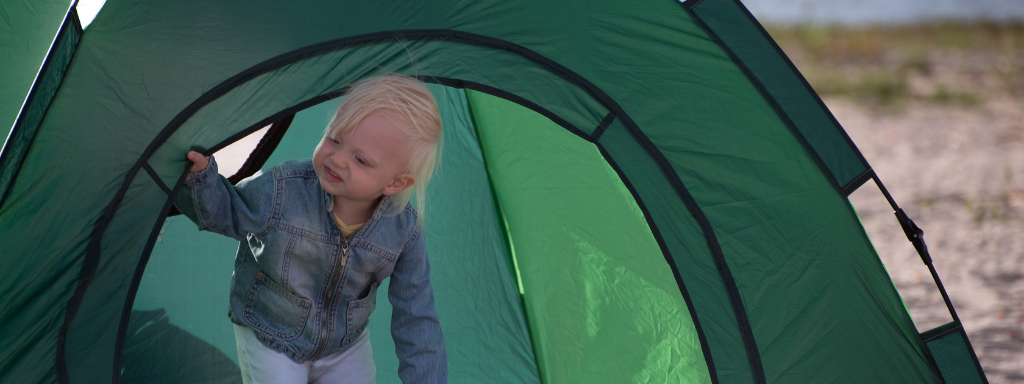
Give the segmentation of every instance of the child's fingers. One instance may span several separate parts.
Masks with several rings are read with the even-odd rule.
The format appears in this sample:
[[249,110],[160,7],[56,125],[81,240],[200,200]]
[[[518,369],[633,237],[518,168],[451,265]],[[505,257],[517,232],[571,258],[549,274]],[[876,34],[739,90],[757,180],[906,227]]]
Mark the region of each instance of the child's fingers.
[[206,157],[199,153],[195,151],[189,151],[186,156],[188,160],[192,161],[193,164],[189,172],[202,172],[208,167],[209,163],[209,157]]

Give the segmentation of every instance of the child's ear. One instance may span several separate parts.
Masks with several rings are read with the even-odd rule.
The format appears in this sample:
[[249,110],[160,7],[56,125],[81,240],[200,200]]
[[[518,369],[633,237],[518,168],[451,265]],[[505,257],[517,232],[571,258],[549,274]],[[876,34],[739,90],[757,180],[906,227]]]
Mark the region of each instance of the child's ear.
[[414,179],[412,175],[408,173],[403,173],[396,176],[391,183],[384,187],[382,194],[386,196],[396,193],[400,192],[414,184]]

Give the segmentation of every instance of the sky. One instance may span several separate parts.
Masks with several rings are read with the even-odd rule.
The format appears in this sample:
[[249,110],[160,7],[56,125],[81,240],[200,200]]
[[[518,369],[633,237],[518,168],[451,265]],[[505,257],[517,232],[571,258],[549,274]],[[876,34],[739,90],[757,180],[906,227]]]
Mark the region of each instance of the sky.
[[78,14],[83,27],[91,23],[105,2],[105,0],[79,0],[77,7]]
[[741,0],[744,4],[761,23],[800,23],[862,25],[878,24],[883,25],[904,24],[918,22],[934,22],[952,20],[969,22],[982,20],[1000,22],[1014,21],[1019,22],[1024,21],[1024,0],[821,0]]

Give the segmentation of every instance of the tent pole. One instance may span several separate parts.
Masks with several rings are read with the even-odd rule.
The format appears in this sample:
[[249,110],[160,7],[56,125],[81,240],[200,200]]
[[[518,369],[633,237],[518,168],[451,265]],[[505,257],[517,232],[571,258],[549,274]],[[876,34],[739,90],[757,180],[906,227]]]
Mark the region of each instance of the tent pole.
[[923,238],[923,230],[920,229],[897,204],[880,180],[876,174],[872,171],[872,178],[892,207],[896,216],[908,239],[914,246],[923,262],[928,268],[935,283],[938,288],[950,314],[955,322],[960,323],[960,320],[942,283],[933,264],[932,259]]
[[958,328],[962,338],[968,349],[973,362],[981,376],[984,383],[988,383],[987,379],[984,375],[980,362],[960,319],[957,314],[932,262],[932,260],[923,239],[923,232],[906,214],[896,203],[875,173],[871,170],[871,177],[874,181],[890,204],[908,239],[914,246],[924,263],[928,268],[931,275],[940,293],[953,320],[951,324]]

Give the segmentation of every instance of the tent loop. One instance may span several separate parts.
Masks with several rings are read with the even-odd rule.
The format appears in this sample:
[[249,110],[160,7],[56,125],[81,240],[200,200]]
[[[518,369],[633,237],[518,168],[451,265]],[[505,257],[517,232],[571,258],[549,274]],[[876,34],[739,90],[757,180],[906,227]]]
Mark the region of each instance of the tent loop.
[[597,142],[601,136],[607,129],[611,124],[614,121],[615,117],[614,113],[609,113],[600,123],[595,129],[591,135],[592,141]]

